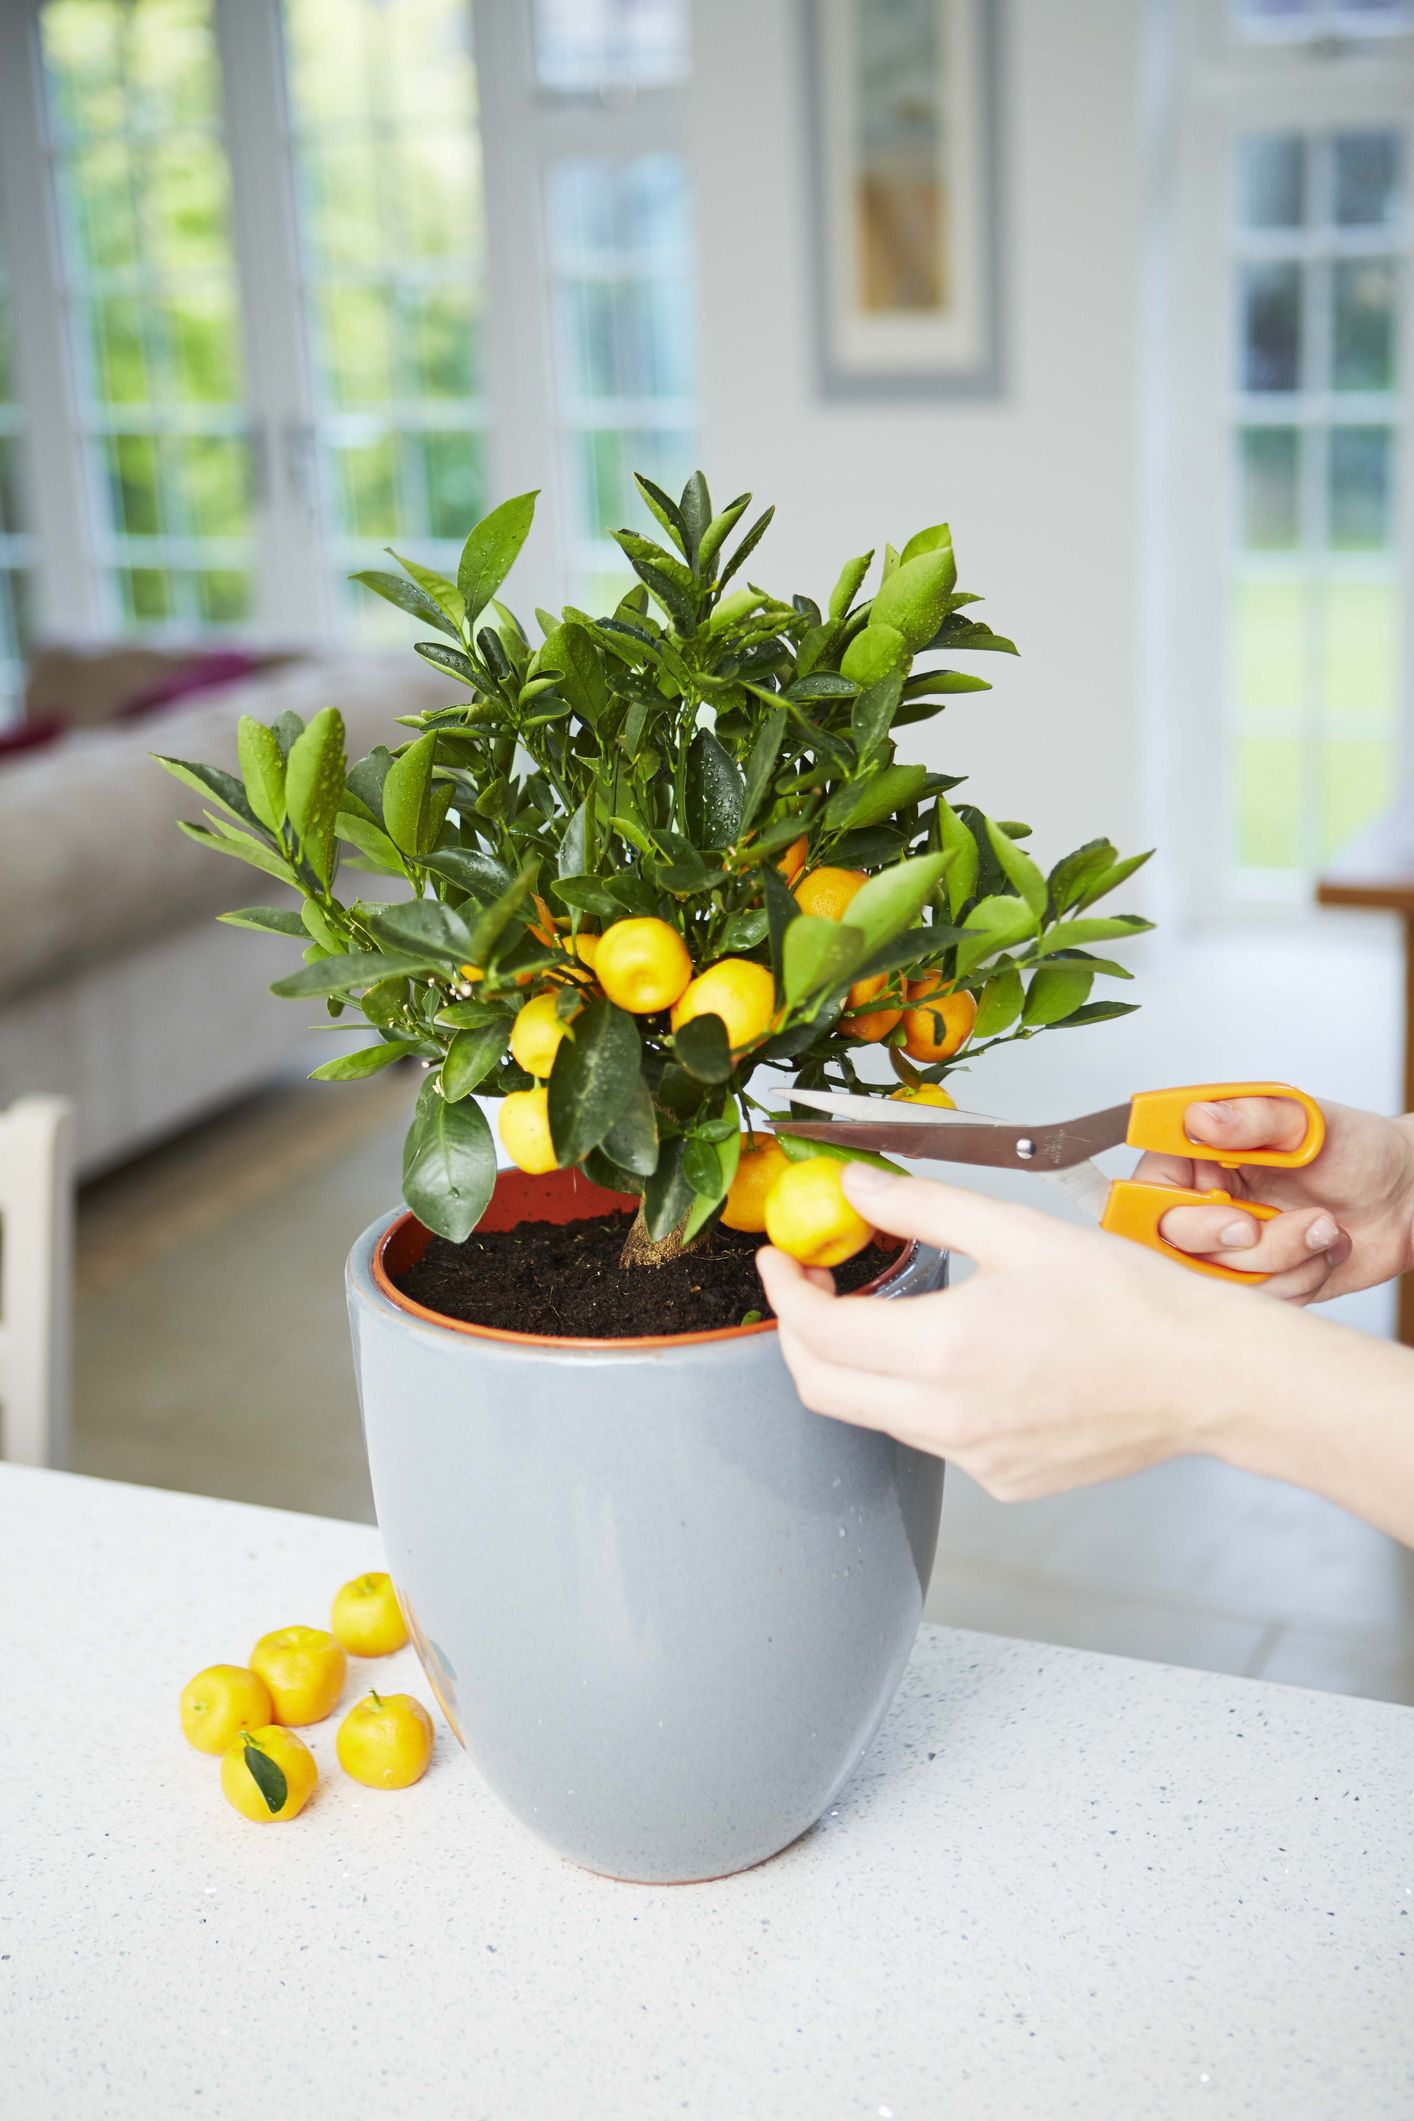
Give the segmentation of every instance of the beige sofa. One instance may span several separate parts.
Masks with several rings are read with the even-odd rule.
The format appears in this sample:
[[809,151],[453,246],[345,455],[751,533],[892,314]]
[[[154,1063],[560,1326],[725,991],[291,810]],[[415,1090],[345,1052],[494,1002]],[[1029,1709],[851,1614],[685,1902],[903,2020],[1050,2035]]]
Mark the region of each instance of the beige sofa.
[[290,661],[137,720],[81,729],[58,743],[0,761],[0,1109],[25,1092],[46,1091],[69,1097],[75,1108],[79,1170],[90,1176],[262,1083],[332,1050],[312,1035],[310,1008],[268,996],[267,985],[299,960],[288,940],[220,927],[212,916],[225,908],[280,901],[280,889],[260,872],[202,849],[175,830],[177,817],[200,818],[200,800],[152,763],[153,751],[234,768],[237,718],[249,712],[268,722],[289,709],[307,718],[330,703],[344,713],[350,758],[400,736],[394,717],[448,702],[449,682],[404,651]]

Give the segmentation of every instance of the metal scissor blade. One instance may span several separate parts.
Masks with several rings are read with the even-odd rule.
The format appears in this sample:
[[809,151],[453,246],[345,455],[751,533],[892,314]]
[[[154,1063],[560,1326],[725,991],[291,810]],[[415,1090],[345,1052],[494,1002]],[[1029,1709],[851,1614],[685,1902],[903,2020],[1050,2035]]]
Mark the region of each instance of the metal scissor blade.
[[1002,1125],[1006,1123],[976,1111],[933,1106],[922,1107],[902,1100],[896,1101],[889,1095],[870,1096],[841,1092],[805,1090],[792,1087],[786,1094],[790,1102],[836,1118],[861,1121],[879,1121],[886,1125],[917,1124],[925,1114],[929,1124],[952,1125],[969,1122]]
[[[899,1154],[922,1159],[1047,1173],[1072,1167],[1125,1140],[1130,1118],[1129,1103],[1073,1121],[1039,1126],[1019,1125],[929,1108],[930,1118],[922,1120],[919,1107],[895,1107],[885,1116],[880,1109],[888,1100],[848,1099],[849,1118],[822,1122],[795,1122],[786,1114],[771,1120],[778,1130],[814,1140],[878,1152],[890,1147]],[[841,1106],[832,1093],[801,1092],[798,1101],[820,1108],[827,1095],[833,1101],[823,1109],[837,1112]],[[870,1108],[867,1118],[855,1116],[861,1107]]]

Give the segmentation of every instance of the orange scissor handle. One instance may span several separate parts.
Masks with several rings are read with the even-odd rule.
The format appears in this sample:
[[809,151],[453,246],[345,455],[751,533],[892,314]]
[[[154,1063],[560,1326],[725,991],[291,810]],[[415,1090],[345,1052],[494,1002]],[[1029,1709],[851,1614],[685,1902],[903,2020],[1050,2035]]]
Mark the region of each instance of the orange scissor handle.
[[[1259,1220],[1270,1220],[1280,1212],[1269,1205],[1248,1200],[1234,1202],[1224,1190],[1202,1191],[1122,1179],[1112,1183],[1100,1227],[1159,1252],[1194,1271],[1232,1282],[1259,1284],[1270,1277],[1264,1274],[1228,1267],[1186,1252],[1164,1238],[1158,1226],[1170,1208],[1183,1205],[1232,1205]],[[1165,1093],[1187,1097],[1187,1092]]]
[[[1204,1160],[1232,1170],[1242,1165],[1297,1169],[1310,1164],[1319,1153],[1325,1140],[1325,1121],[1319,1105],[1308,1094],[1280,1082],[1228,1082],[1137,1093],[1132,1098],[1127,1144],[1142,1150]],[[1187,1107],[1194,1102],[1212,1102],[1251,1097],[1276,1098],[1297,1103],[1306,1115],[1306,1133],[1295,1150],[1249,1149],[1223,1155],[1207,1144],[1196,1142],[1187,1134],[1184,1122]]]

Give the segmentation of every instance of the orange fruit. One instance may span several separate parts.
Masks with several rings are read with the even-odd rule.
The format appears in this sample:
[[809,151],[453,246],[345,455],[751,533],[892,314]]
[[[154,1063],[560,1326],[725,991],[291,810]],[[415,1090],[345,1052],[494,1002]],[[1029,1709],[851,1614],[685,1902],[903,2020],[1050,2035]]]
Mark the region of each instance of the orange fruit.
[[297,1625],[269,1632],[258,1640],[249,1659],[250,1668],[268,1687],[274,1706],[274,1720],[281,1725],[303,1725],[321,1721],[331,1713],[343,1687],[347,1668],[345,1652],[334,1636],[326,1630]]
[[797,903],[804,914],[836,920],[842,919],[852,899],[868,879],[864,871],[823,866],[807,873],[793,888]]
[[769,1031],[776,1014],[774,982],[770,969],[754,961],[730,957],[718,961],[691,980],[670,1012],[673,1032],[695,1017],[714,1013],[723,1020],[733,1053],[758,1042]]
[[886,991],[890,984],[891,974],[879,974],[855,983],[848,990],[846,1009],[839,1026],[844,1035],[861,1041],[876,1042],[887,1036],[900,1022],[903,1012],[902,1005],[871,1009],[866,1006]]
[[498,1119],[498,1132],[503,1146],[519,1169],[532,1174],[542,1174],[558,1168],[548,1117],[548,1092],[542,1085],[530,1090],[513,1092],[502,1098]]
[[374,1570],[344,1584],[334,1598],[330,1628],[347,1653],[368,1659],[389,1654],[407,1645],[408,1632],[389,1573]]
[[432,1754],[435,1733],[429,1713],[416,1698],[405,1694],[379,1696],[375,1691],[353,1706],[341,1722],[336,1738],[336,1753],[341,1765],[349,1776],[369,1789],[402,1789],[416,1782],[425,1771]]
[[538,1079],[548,1078],[559,1046],[569,1031],[568,1021],[558,1014],[558,992],[550,991],[536,996],[521,1007],[513,1023],[510,1035],[510,1051],[517,1064]]
[[832,1157],[820,1155],[789,1163],[769,1190],[765,1204],[766,1231],[772,1244],[808,1266],[831,1267],[846,1261],[870,1242],[874,1231],[843,1194],[842,1175],[847,1165]]
[[976,998],[967,990],[957,991],[934,975],[907,984],[908,1005],[903,1016],[905,1035],[904,1050],[913,1059],[930,1065],[953,1057],[969,1038],[977,1012]]
[[244,1729],[269,1725],[275,1712],[270,1693],[264,1681],[248,1668],[231,1665],[214,1665],[197,1674],[181,1692],[180,1715],[183,1732],[191,1746],[208,1753],[223,1753]]
[[593,967],[606,996],[615,1006],[636,1014],[652,1014],[676,1003],[692,979],[691,957],[679,932],[657,917],[636,917],[613,923],[599,938]]
[[804,868],[808,857],[808,839],[804,834],[793,841],[775,865],[789,886],[793,887]]
[[913,1086],[903,1085],[890,1094],[891,1101],[899,1101],[938,1108],[956,1109],[955,1100],[939,1083],[921,1083]]
[[[270,1724],[251,1731],[242,1731],[223,1754],[220,1773],[223,1795],[236,1810],[255,1823],[280,1823],[297,1816],[313,1793],[318,1777],[314,1756],[302,1740],[279,1724]],[[250,1764],[252,1753],[277,1767],[285,1782],[284,1799],[273,1807]]]
[[743,1133],[737,1170],[727,1195],[721,1218],[725,1226],[738,1231],[752,1233],[765,1231],[765,1202],[767,1194],[778,1178],[789,1166],[789,1158],[773,1136],[753,1136]]

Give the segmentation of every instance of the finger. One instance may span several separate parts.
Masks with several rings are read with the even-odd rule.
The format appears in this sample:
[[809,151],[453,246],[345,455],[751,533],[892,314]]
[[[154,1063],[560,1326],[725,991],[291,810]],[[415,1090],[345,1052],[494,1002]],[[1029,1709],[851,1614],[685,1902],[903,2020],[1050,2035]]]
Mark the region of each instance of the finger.
[[997,1265],[1031,1256],[1039,1246],[1056,1241],[1056,1224],[1042,1214],[968,1190],[929,1180],[899,1176],[873,1165],[853,1160],[843,1174],[843,1189],[853,1205],[879,1229],[945,1249],[962,1251],[979,1263]]
[[1323,1254],[1289,1270],[1274,1275],[1260,1285],[1260,1294],[1282,1301],[1302,1305],[1318,1300],[1334,1274],[1336,1263],[1330,1254]]
[[1181,1158],[1146,1151],[1135,1168],[1133,1178],[1138,1182],[1192,1190],[1196,1189],[1195,1166],[1191,1159]]
[[1187,1253],[1218,1258],[1247,1272],[1275,1274],[1303,1266],[1314,1257],[1324,1258],[1344,1235],[1327,1209],[1311,1207],[1260,1220],[1231,1205],[1181,1207],[1168,1210],[1158,1226],[1164,1240]]
[[775,1248],[768,1247],[756,1254],[759,1274],[783,1334],[808,1347],[819,1359],[868,1374],[904,1380],[938,1364],[946,1325],[937,1315],[934,1298],[918,1296],[904,1305],[882,1301],[855,1302],[838,1298],[831,1285],[821,1289],[816,1278]]
[[1185,1129],[1191,1139],[1228,1152],[1238,1149],[1266,1148],[1287,1151],[1298,1149],[1305,1137],[1309,1120],[1303,1108],[1288,1098],[1250,1097],[1193,1103],[1185,1112]]

